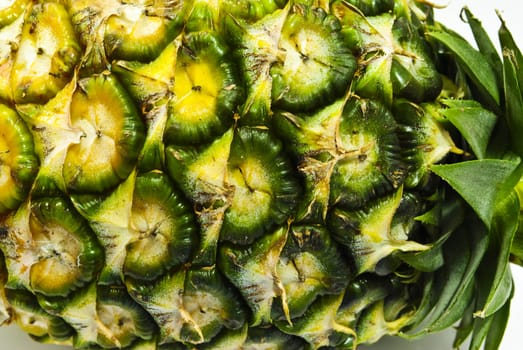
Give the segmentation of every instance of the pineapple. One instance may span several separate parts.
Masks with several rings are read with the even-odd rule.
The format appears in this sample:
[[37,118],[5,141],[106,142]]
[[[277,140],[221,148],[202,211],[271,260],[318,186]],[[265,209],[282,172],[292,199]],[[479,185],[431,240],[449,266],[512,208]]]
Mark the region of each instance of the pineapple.
[[504,22],[499,33],[504,55],[499,55],[477,19],[465,9],[479,49],[434,20],[434,6],[422,0],[260,0],[125,0],[10,0],[0,4],[0,324],[14,323],[37,341],[83,349],[326,349],[354,349],[361,344],[372,344],[387,334],[413,339],[457,325],[456,347],[471,337],[472,348],[498,348],[507,318],[513,287],[509,264],[523,262],[523,233],[520,223],[523,144],[519,136],[523,131],[522,56]]

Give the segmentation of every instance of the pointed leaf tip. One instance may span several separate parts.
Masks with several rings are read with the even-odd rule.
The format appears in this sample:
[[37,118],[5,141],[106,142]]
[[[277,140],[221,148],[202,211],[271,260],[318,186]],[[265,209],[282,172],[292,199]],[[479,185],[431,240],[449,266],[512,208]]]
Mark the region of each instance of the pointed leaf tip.
[[431,170],[445,181],[467,202],[480,218],[489,229],[496,207],[497,201],[509,192],[512,188],[510,185],[511,176],[518,166],[519,162],[495,159],[485,159],[481,160],[474,160],[458,163],[432,166]]

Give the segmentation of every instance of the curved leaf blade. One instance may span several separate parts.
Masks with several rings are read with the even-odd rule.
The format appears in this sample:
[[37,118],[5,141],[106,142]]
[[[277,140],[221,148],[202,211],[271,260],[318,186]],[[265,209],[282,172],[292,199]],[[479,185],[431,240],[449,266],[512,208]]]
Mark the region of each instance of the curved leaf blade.
[[503,75],[505,99],[505,114],[510,133],[510,137],[512,148],[519,156],[523,156],[523,138],[521,138],[523,131],[523,97],[518,75],[518,71],[521,71],[519,64],[523,64],[523,60],[518,62],[517,57],[517,53],[511,49],[504,48],[503,53]]
[[452,100],[448,99],[442,101],[448,108],[442,110],[442,114],[457,128],[470,146],[477,158],[482,159],[486,157],[487,153],[487,148],[493,131],[497,121],[497,116],[490,111],[482,107],[479,102],[467,100]]
[[520,206],[518,198],[514,191],[509,196],[498,204],[494,218],[490,235],[490,239],[489,250],[482,265],[481,272],[478,277],[479,289],[478,306],[479,310],[474,313],[478,317],[485,318],[491,316],[504,306],[511,296],[513,288],[513,282],[510,267],[510,258],[512,243],[519,224],[519,218]]
[[488,247],[488,237],[484,225],[477,219],[470,218],[470,221],[475,222],[470,229],[461,228],[452,234],[444,246],[445,263],[442,268],[435,272],[433,284],[430,293],[432,298],[431,303],[432,309],[413,332],[402,335],[407,338],[416,338],[448,328],[461,319],[468,308],[474,296],[476,272]]
[[484,350],[498,350],[502,340],[508,321],[510,313],[510,304],[511,306],[510,299],[500,310],[493,315],[493,321],[485,340]]
[[495,71],[482,54],[463,38],[459,35],[449,30],[434,29],[428,31],[427,35],[440,43],[448,49],[456,58],[466,73],[471,79],[480,92],[482,97],[486,99],[486,101],[491,108],[499,107],[501,98],[498,86],[498,77]]
[[449,184],[456,192],[460,194],[463,198],[477,214],[488,228],[490,228],[498,200],[509,194],[513,187],[512,181],[513,179],[512,175],[518,167],[519,162],[509,160],[489,159],[484,159],[480,160],[474,160],[457,163],[431,166],[431,170]]
[[496,72],[496,75],[499,77],[498,82],[498,87],[501,88],[502,66],[502,62],[500,57],[498,51],[494,45],[488,33],[484,28],[480,20],[474,16],[468,7],[464,7],[463,11],[466,17],[467,22],[471,30],[478,48]]

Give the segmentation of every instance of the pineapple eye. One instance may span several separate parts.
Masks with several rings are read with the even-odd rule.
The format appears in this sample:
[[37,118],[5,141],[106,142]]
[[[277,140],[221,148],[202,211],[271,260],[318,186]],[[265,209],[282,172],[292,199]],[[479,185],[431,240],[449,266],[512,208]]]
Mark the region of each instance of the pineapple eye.
[[350,50],[343,41],[339,31],[341,27],[336,18],[327,14],[321,9],[314,10],[296,5],[293,12],[287,18],[283,28],[281,40],[278,45],[281,52],[282,59],[271,67],[272,85],[272,97],[274,106],[291,111],[305,111],[310,110],[320,105],[324,105],[345,94],[348,85],[356,68],[356,61]]
[[220,269],[225,275],[238,289],[252,312],[252,318],[250,322],[251,326],[263,326],[270,322],[273,303],[284,291],[283,287],[278,280],[277,271],[277,266],[281,252],[285,245],[287,238],[287,231],[285,227],[280,227],[273,232],[265,235],[259,239],[253,244],[246,247],[224,244],[220,248],[218,258],[218,265]]
[[104,40],[104,44],[106,53],[109,58],[143,62],[152,60],[179,34],[182,24],[181,8],[183,2],[179,2],[173,6],[172,2],[165,4],[161,9],[158,3],[155,8],[140,1],[131,1],[121,5],[117,14],[108,17],[105,25]]
[[307,196],[298,209],[298,219],[325,220],[329,207],[339,205],[352,208],[360,207],[369,200],[391,192],[403,184],[407,170],[402,158],[402,151],[397,133],[397,124],[390,111],[381,103],[371,100],[352,98],[347,101],[340,100],[312,114],[304,114],[277,113],[274,121],[276,130],[289,145],[298,163],[298,168],[305,178]]
[[[377,16],[365,17],[360,12],[353,10],[348,10],[338,3],[337,13],[344,26],[343,34],[348,42],[353,43],[354,49],[360,52],[359,65],[353,84],[353,91],[361,96],[380,100],[388,106],[392,104],[394,97],[403,97],[415,102],[420,102],[432,100],[438,96],[442,87],[442,79],[431,57],[431,50],[425,41],[421,40],[419,31],[415,24],[402,17],[396,17],[391,13],[383,13]],[[396,11],[401,11],[399,4]]]
[[169,104],[169,114],[165,130],[165,139],[167,143],[180,144],[196,144],[209,141],[214,137],[223,133],[234,122],[234,113],[242,96],[242,90],[233,63],[230,59],[228,49],[214,34],[203,32],[187,34],[184,42],[178,52],[174,76],[174,92],[175,96]]
[[[217,272],[215,268],[202,268],[200,269],[192,269],[187,272],[183,301],[184,307],[194,322],[194,326],[187,324],[182,329],[181,336],[186,337],[188,341],[197,341],[202,338],[206,341],[213,338],[223,329],[235,330],[241,328],[245,322],[245,312],[239,308],[235,309],[238,305],[238,300],[234,301],[235,298],[239,297],[226,282]],[[199,332],[201,336],[195,337]]]
[[237,129],[231,145],[231,151],[228,166],[228,185],[233,187],[233,192],[229,207],[225,213],[224,222],[219,239],[243,244],[250,243],[275,225],[282,224],[287,216],[294,210],[299,193],[299,185],[290,170],[290,162],[281,154],[282,146],[280,142],[265,130],[255,128],[246,127]]
[[13,92],[13,97],[16,103],[44,103],[56,95],[67,83],[73,76],[75,66],[80,58],[80,48],[68,14],[63,5],[54,2],[32,5],[28,19],[24,24],[11,74],[11,81]]
[[[274,226],[282,223],[294,210],[300,191],[299,184],[290,170],[290,162],[282,153],[282,144],[264,128],[241,127],[230,130],[206,149],[198,153],[188,152],[183,148],[169,147],[167,151],[167,167],[173,180],[177,182],[189,198],[204,209],[199,211],[199,219],[205,228],[212,227],[213,240],[217,239],[242,244],[247,244],[264,234]],[[217,226],[209,225],[210,218],[219,222]]]
[[285,298],[280,301],[281,306],[273,308],[273,319],[285,322],[285,310],[287,307],[291,319],[302,316],[319,295],[330,294],[338,294],[347,286],[352,274],[348,265],[341,254],[336,243],[331,240],[328,230],[310,225],[293,225],[290,229],[286,244],[281,254],[277,269],[277,275],[285,290]]
[[38,162],[34,152],[33,138],[24,121],[18,116],[16,112],[4,105],[0,103],[0,214],[4,214],[11,210],[15,209],[25,198],[29,190],[30,184],[34,179],[38,166]]
[[403,97],[415,102],[431,101],[438,96],[442,88],[442,80],[440,75],[430,57],[430,49],[427,43],[423,42],[409,23],[403,19],[396,19],[393,29],[393,33],[397,48],[391,64],[390,73],[394,95],[399,97]]
[[184,1],[161,0],[157,1],[114,1],[110,2],[83,0],[68,2],[68,7],[74,28],[83,47],[87,48],[82,59],[82,71],[87,75],[94,73],[99,73],[108,68],[115,59],[144,62],[148,62],[155,59],[160,53],[180,32],[183,25],[183,13],[187,10]]
[[74,330],[63,319],[44,310],[39,304],[37,297],[25,289],[8,289],[5,290],[5,295],[10,304],[11,310],[16,316],[14,320],[17,325],[25,332],[40,341],[44,341],[50,337],[59,340],[67,340],[74,334]]
[[46,296],[65,296],[92,280],[102,263],[103,254],[94,234],[84,220],[65,200],[58,198],[43,198],[32,202],[29,226],[33,242],[36,248],[35,253],[35,263],[30,266],[30,285],[33,290]]
[[[343,153],[341,158],[335,165],[330,179],[331,183],[330,202],[347,207],[357,208],[369,200],[390,192],[402,185],[407,174],[407,170],[402,158],[401,149],[397,133],[397,124],[390,111],[380,103],[370,100],[358,100],[354,99],[347,101],[340,122],[339,132],[340,142],[337,147]],[[352,133],[356,128],[358,133]]]
[[147,312],[140,307],[129,295],[124,288],[115,288],[104,286],[99,286],[96,291],[96,311],[97,317],[101,323],[98,327],[98,332],[97,343],[105,347],[126,347],[132,344],[137,340],[142,339],[151,339],[156,329],[153,321]]
[[81,131],[84,135],[77,144],[72,144],[69,148],[64,162],[63,175],[67,187],[76,192],[103,192],[116,185],[128,176],[132,169],[144,142],[145,132],[143,124],[130,98],[114,76],[99,75],[79,80],[79,86],[73,95],[71,103],[71,123],[73,128]]
[[285,321],[280,321],[276,322],[277,327],[282,331],[288,334],[294,335],[304,339],[314,348],[320,348],[327,344],[336,347],[339,345],[346,346],[351,349],[356,340],[356,332],[351,328],[341,324],[337,316],[337,312],[343,300],[344,292],[339,294],[319,296],[304,315],[293,320],[292,324]]
[[159,328],[159,342],[163,343],[182,342],[192,344],[204,344],[214,337],[223,329],[236,330],[241,328],[245,322],[245,314],[238,296],[214,267],[204,267],[202,268],[180,269],[166,274],[156,281],[143,283],[130,278],[126,280],[126,285],[131,295],[145,310],[149,312]]
[[193,246],[196,239],[195,230],[191,209],[174,190],[167,176],[159,172],[152,172],[138,176],[135,185],[131,215],[132,237],[126,247],[126,255],[124,265],[124,273],[132,278],[150,280],[158,277],[174,266],[187,262],[190,257]]

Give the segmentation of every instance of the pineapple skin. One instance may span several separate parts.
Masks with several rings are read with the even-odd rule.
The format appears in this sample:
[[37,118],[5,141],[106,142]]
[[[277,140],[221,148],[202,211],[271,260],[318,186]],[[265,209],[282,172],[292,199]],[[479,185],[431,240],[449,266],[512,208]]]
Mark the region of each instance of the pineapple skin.
[[[455,246],[466,246],[478,256],[487,252],[485,218],[437,167],[488,158],[487,140],[497,131],[497,111],[475,95],[455,57],[427,32],[431,27],[444,31],[434,20],[432,6],[424,1],[186,0],[14,0],[0,10],[0,324],[15,323],[38,342],[65,345],[80,349],[354,349],[360,344],[372,344],[385,335],[412,335],[430,319],[431,293],[454,273],[448,264],[460,262]],[[464,330],[473,312],[468,305],[482,298],[473,293],[473,281],[467,276],[465,285],[454,293],[464,301],[455,306],[457,318],[436,323],[442,329],[463,318]],[[471,138],[452,117],[472,110],[482,115],[484,139]],[[507,174],[516,171],[509,164],[499,164]],[[481,266],[471,258],[470,269]]]

